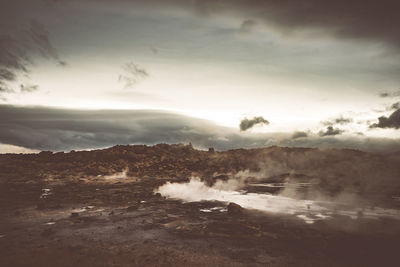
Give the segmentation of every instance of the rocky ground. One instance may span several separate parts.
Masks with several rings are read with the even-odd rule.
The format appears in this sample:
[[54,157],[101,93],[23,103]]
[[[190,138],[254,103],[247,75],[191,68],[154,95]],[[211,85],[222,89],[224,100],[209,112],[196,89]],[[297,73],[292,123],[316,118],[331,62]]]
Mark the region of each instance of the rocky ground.
[[[399,209],[400,181],[400,153],[382,155],[350,150],[325,150],[275,147],[247,150],[235,150],[223,152],[195,150],[189,145],[161,145],[152,146],[118,146],[102,150],[61,153],[43,152],[39,154],[22,155],[8,154],[0,156],[0,266],[284,266],[399,266],[398,248],[400,244],[400,222],[394,218],[367,219],[360,216],[356,219],[342,215],[308,224],[293,216],[244,209],[237,205],[224,202],[207,201],[184,203],[180,200],[164,198],[154,190],[167,182],[187,182],[190,177],[196,176],[212,186],[216,181],[234,179],[240,171],[248,174],[247,181],[286,183],[296,182],[313,183],[314,190],[302,190],[298,196],[302,198],[313,198],[316,192],[331,198],[350,192],[369,204]],[[271,193],[278,194],[280,189],[273,188]]]

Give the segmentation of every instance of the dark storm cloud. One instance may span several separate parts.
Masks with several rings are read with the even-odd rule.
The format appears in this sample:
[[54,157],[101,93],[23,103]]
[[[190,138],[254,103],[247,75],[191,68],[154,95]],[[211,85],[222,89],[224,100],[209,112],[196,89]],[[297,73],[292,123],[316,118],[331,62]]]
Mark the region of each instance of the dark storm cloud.
[[27,73],[29,72],[29,68],[33,63],[32,54],[37,53],[44,57],[55,61],[61,65],[67,64],[59,58],[57,50],[52,45],[49,39],[48,33],[45,28],[45,26],[35,20],[31,20],[30,22],[25,24],[21,27],[16,27],[11,34],[4,33],[0,34],[0,78],[4,81],[11,81],[15,80],[16,76],[15,72],[22,72]]
[[39,86],[37,85],[31,85],[29,84],[25,85],[21,84],[20,87],[20,92],[23,93],[31,93],[39,90]]
[[39,21],[32,20],[30,23],[30,27],[28,32],[30,36],[31,39],[40,53],[44,57],[55,60],[57,63],[63,66],[66,64],[65,62],[60,60],[58,53],[56,49],[51,43],[49,39],[49,34],[46,29],[45,26],[38,22]]
[[383,93],[379,93],[379,96],[383,98],[388,97],[389,97],[389,94],[385,92],[381,92]]
[[18,0],[12,1],[8,0],[4,0],[0,8],[0,88],[3,88],[3,95],[5,90],[4,88],[8,88],[8,93],[16,91],[8,87],[9,83],[17,80],[19,75],[29,76],[30,69],[34,65],[35,57],[39,56],[55,62],[59,65],[65,66],[66,62],[60,59],[57,50],[52,44],[46,26],[41,23],[31,14],[32,8],[44,7],[45,2],[35,0],[27,2]]
[[153,54],[158,54],[159,53],[159,49],[156,47],[152,46],[151,45],[150,50]]
[[4,80],[7,81],[14,81],[16,77],[14,73],[6,69],[0,69],[0,81]]
[[306,132],[301,131],[297,131],[293,133],[292,138],[293,139],[301,138],[305,138],[308,137],[308,133]]
[[123,83],[125,88],[130,88],[134,86],[141,81],[149,76],[148,72],[142,67],[132,62],[127,62],[129,63],[124,64],[122,68],[123,69],[123,73],[119,75],[118,80],[119,81]]
[[[112,2],[103,0],[86,0],[87,3],[108,5],[113,6],[120,4],[130,4],[134,7],[139,5],[154,8],[162,8],[169,7],[193,11],[197,15],[207,17],[215,15],[230,15],[241,20],[263,22],[280,30],[286,34],[301,32],[305,29],[313,29],[323,33],[345,38],[374,40],[380,42],[384,42],[400,48],[400,34],[398,27],[400,20],[398,13],[400,9],[400,2],[396,0],[338,0],[334,1],[328,0],[305,0],[301,1],[295,0],[282,1],[270,0],[255,0],[251,1],[245,0],[150,0],[146,1],[136,0],[117,0]],[[71,0],[64,0],[58,2],[71,2]]]
[[30,63],[25,51],[20,46],[17,42],[13,40],[10,36],[0,33],[0,97],[4,93],[14,92],[14,90],[9,87],[8,83],[16,80],[17,76],[17,72],[28,73],[27,66]]
[[353,122],[353,119],[351,118],[346,118],[342,116],[340,116],[340,117],[332,119],[325,121],[322,122],[323,125],[328,126],[337,125],[335,124],[343,125],[348,124]]
[[268,139],[255,136],[242,137],[232,129],[217,126],[208,121],[166,112],[142,110],[129,110],[121,111],[103,110],[89,111],[26,107],[17,107],[6,105],[0,105],[0,143],[9,144],[43,150],[49,149],[54,150],[82,149],[104,147],[119,144],[132,144],[136,143],[145,144],[191,142],[198,147],[208,147],[212,146],[219,149],[266,146]]
[[393,92],[383,92],[379,93],[379,96],[383,98],[389,98],[396,97],[400,96],[400,91],[395,91]]
[[7,105],[0,105],[0,143],[14,145],[32,149],[49,150],[91,149],[123,144],[140,144],[173,143],[192,143],[195,147],[202,148],[214,147],[219,150],[242,148],[252,148],[275,145],[298,147],[343,148],[350,148],[380,152],[400,151],[400,140],[395,139],[369,138],[359,137],[339,138],[332,136],[321,137],[309,134],[308,137],[293,139],[291,134],[274,133],[268,134],[255,134],[244,132],[239,132],[235,129],[218,126],[208,121],[191,117],[160,111],[138,110],[73,110],[32,107],[18,107]]
[[248,33],[251,32],[256,24],[257,23],[253,20],[247,20],[243,21],[240,28],[240,32],[244,33]]
[[397,103],[392,104],[390,107],[391,110],[396,110],[400,109],[400,102],[395,102]]
[[344,131],[340,129],[336,128],[335,128],[332,126],[328,126],[325,131],[321,131],[318,133],[320,137],[329,136],[339,135],[343,133]]
[[400,127],[400,109],[399,109],[394,112],[388,117],[383,116],[378,118],[378,123],[373,124],[369,127],[372,128],[390,128],[399,129]]
[[261,116],[257,117],[253,117],[252,119],[248,119],[246,118],[242,120],[241,121],[239,126],[241,131],[245,131],[253,127],[258,124],[262,124],[267,125],[269,124],[269,121],[265,119]]
[[397,26],[400,25],[400,16],[397,15],[400,8],[400,2],[396,0],[385,0],[381,1],[369,0],[339,0],[335,1],[327,0],[286,1],[264,0],[257,0],[253,1],[239,0],[197,1],[199,9],[206,10],[206,14],[214,14],[231,11],[233,13],[244,16],[250,19],[263,20],[280,28],[287,33],[299,31],[309,28],[320,30],[342,37],[366,39],[371,39],[379,41],[384,41],[395,46],[400,47],[400,33]]

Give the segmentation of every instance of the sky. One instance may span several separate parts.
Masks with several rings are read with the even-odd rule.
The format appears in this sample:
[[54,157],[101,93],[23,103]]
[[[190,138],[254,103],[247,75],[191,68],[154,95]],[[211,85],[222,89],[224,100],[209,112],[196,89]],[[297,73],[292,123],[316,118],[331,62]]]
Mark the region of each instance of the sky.
[[400,150],[400,18],[397,13],[400,7],[399,1],[321,0],[296,1],[194,0],[114,0],[2,0],[0,6],[0,152],[12,152],[44,150],[94,149],[119,144],[143,144],[191,142],[198,148],[214,147],[221,149],[275,145],[290,146],[351,148],[384,152]]

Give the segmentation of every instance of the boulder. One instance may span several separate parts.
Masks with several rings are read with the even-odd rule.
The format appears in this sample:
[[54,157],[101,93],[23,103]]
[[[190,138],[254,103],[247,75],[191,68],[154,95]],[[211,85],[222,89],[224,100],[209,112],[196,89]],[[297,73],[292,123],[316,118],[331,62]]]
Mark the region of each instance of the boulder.
[[232,216],[238,216],[243,215],[243,208],[239,205],[231,202],[231,203],[228,204],[227,209],[228,214]]

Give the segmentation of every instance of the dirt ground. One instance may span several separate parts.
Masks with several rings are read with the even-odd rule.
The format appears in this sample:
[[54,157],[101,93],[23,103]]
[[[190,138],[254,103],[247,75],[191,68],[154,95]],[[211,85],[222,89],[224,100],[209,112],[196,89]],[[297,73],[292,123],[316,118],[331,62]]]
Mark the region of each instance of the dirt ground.
[[[386,218],[375,219],[353,218],[339,215],[329,220],[308,224],[292,216],[246,210],[221,202],[200,202],[184,203],[178,200],[166,199],[153,191],[159,186],[169,181],[185,181],[184,175],[161,177],[157,175],[151,176],[146,173],[121,179],[106,179],[102,176],[78,173],[67,176],[55,175],[62,172],[50,166],[46,174],[25,174],[17,169],[34,168],[28,164],[38,159],[26,159],[24,164],[14,158],[1,161],[3,169],[3,182],[0,188],[0,266],[278,266],[399,266],[400,224],[397,220]],[[210,212],[204,212],[204,208],[221,207]],[[16,177],[5,181],[5,169],[8,177]],[[43,164],[49,163],[48,158]]]

